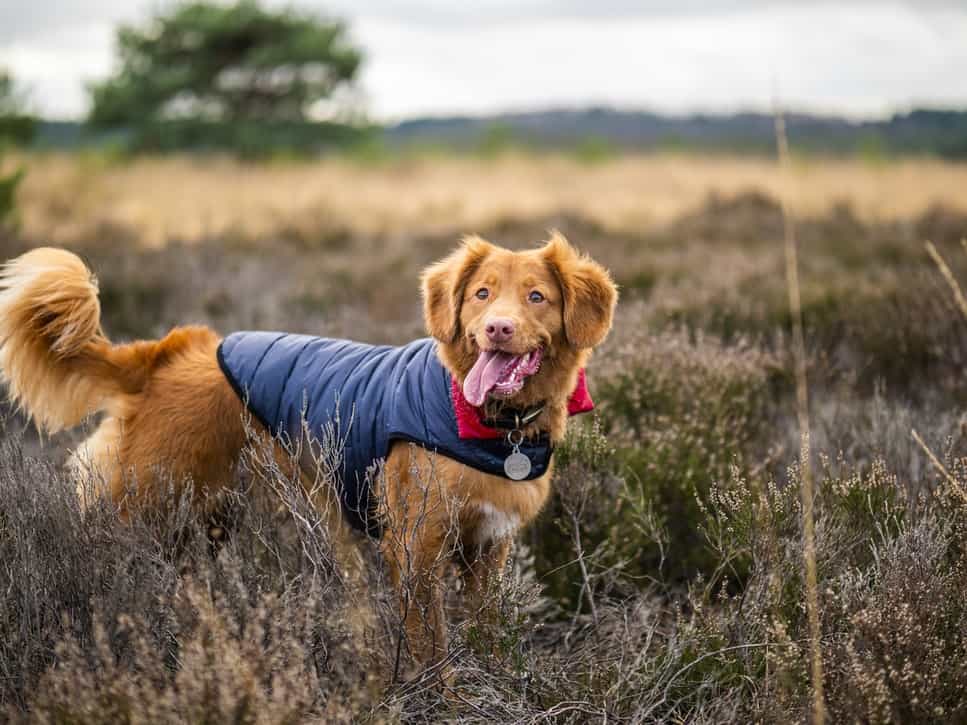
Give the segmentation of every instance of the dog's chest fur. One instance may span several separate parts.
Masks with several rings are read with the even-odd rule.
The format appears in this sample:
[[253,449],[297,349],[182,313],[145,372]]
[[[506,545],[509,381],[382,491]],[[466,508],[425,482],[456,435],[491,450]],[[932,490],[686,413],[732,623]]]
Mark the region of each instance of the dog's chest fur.
[[531,481],[516,482],[467,469],[456,462],[446,461],[446,466],[461,469],[453,480],[460,481],[454,488],[453,494],[466,501],[461,523],[463,528],[462,537],[465,542],[484,549],[495,543],[513,537],[536,517],[549,496],[551,472]]
[[[427,510],[439,515],[427,519],[440,518],[438,525],[444,528],[453,524],[455,513],[461,542],[466,546],[485,548],[498,541],[512,537],[535,518],[549,497],[552,470],[533,480],[517,482],[478,471],[445,456],[433,454],[419,447],[396,443],[391,450],[385,467],[386,498],[390,506],[415,508],[427,497]],[[436,483],[427,488],[428,480]]]
[[521,525],[521,519],[518,513],[505,511],[497,508],[491,503],[484,501],[476,504],[477,516],[473,534],[474,541],[479,547],[484,547],[501,540],[512,537],[516,534]]

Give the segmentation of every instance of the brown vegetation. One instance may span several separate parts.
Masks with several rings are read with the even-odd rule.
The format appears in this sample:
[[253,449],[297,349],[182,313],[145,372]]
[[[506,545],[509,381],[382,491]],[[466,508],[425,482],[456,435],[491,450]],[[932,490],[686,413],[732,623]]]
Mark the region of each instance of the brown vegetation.
[[[81,515],[69,484],[46,461],[75,441],[62,434],[35,460],[38,443],[10,416],[0,473],[0,699],[11,718],[56,722],[430,720],[506,722],[807,721],[811,707],[802,559],[799,445],[776,174],[766,162],[655,156],[586,166],[565,158],[417,159],[365,166],[356,161],[250,166],[182,159],[119,164],[53,157],[31,160],[20,231],[1,240],[4,259],[39,243],[68,242],[98,270],[107,332],[114,337],[157,336],[176,323],[205,322],[219,329],[274,328],[397,343],[423,334],[416,289],[419,270],[471,230],[513,246],[532,246],[554,225],[607,266],[624,289],[612,336],[590,362],[589,381],[599,412],[559,448],[555,496],[515,549],[496,617],[451,627],[452,689],[441,692],[420,682],[394,683],[393,646],[399,627],[374,546],[355,573],[332,560],[323,528],[281,473],[267,498],[255,496],[245,480],[225,524],[229,540],[216,552],[185,506],[121,526],[107,506]],[[963,422],[967,327],[946,281],[923,248],[929,238],[957,280],[967,280],[967,215],[956,196],[965,169],[923,161],[881,166],[809,162],[795,168],[803,314],[810,389],[820,640],[829,722],[951,722],[966,719],[967,430]],[[137,199],[141,215],[118,223],[124,199]],[[915,428],[950,476],[942,474],[910,434]]]

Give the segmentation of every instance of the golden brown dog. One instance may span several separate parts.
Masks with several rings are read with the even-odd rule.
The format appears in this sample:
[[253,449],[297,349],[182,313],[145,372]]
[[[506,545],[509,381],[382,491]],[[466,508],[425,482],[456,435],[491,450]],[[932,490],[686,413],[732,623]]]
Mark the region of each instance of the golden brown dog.
[[[243,403],[229,384],[215,357],[221,337],[206,327],[178,327],[161,340],[113,345],[102,332],[96,282],[79,258],[63,249],[39,248],[7,263],[0,279],[0,367],[10,395],[43,431],[54,432],[77,424],[96,411],[104,414],[96,431],[73,455],[70,464],[80,472],[99,475],[108,494],[123,510],[128,483],[136,480],[136,497],[158,495],[161,481],[188,479],[207,492],[233,485],[240,456],[250,438]],[[439,359],[483,415],[508,407],[541,409],[536,418],[522,427],[523,436],[548,434],[552,444],[564,437],[570,396],[592,348],[603,340],[610,328],[618,293],[607,272],[555,233],[541,249],[511,252],[476,237],[468,238],[453,254],[425,270],[422,279],[426,327],[438,344]],[[398,443],[390,448],[378,494],[381,506],[396,523],[380,542],[394,582],[400,589],[409,647],[419,661],[436,661],[446,650],[440,574],[451,552],[461,552],[469,594],[478,599],[502,568],[514,533],[533,520],[549,497],[551,470],[534,480],[518,481],[482,472],[410,444]],[[534,368],[504,380],[482,371],[486,362],[499,358],[536,360]],[[420,499],[418,523],[413,501]]]

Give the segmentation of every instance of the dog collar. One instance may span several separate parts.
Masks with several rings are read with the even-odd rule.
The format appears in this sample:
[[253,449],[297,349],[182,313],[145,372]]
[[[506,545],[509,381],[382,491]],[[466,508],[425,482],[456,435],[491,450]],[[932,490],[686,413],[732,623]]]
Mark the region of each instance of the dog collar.
[[[498,417],[485,419],[480,409],[470,404],[464,396],[460,385],[455,378],[451,377],[451,397],[456,420],[459,438],[464,439],[494,439],[506,436],[507,432],[518,429],[517,416],[523,426],[532,421],[544,410],[544,405],[522,410],[503,411]],[[588,389],[585,368],[579,371],[577,383],[568,401],[568,415],[572,416],[593,410],[594,404]],[[528,420],[524,421],[524,415],[529,415]]]
[[529,408],[519,409],[503,409],[496,415],[483,418],[483,422],[486,426],[500,430],[506,431],[521,430],[527,425],[534,421],[545,409],[545,403],[540,404]]

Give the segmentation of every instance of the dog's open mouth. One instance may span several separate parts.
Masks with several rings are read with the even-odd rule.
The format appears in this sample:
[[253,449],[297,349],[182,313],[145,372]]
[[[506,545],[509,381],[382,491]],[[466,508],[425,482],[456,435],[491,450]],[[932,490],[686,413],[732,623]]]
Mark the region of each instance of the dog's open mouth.
[[537,348],[527,353],[516,355],[498,350],[481,350],[476,361],[463,383],[464,396],[473,406],[481,406],[489,395],[507,397],[515,394],[521,390],[527,377],[534,375],[540,369],[543,353],[542,348]]

